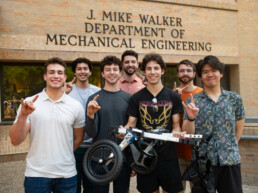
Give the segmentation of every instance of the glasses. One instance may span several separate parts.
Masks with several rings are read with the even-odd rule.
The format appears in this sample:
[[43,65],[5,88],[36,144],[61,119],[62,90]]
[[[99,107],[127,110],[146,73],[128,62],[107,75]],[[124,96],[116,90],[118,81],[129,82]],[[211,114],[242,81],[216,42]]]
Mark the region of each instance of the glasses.
[[184,72],[190,73],[194,71],[190,69],[182,69],[178,71],[181,73],[185,73]]
[[158,102],[156,98],[153,98],[152,101],[153,105],[154,103],[153,110],[154,112],[158,112],[158,107],[157,102]]

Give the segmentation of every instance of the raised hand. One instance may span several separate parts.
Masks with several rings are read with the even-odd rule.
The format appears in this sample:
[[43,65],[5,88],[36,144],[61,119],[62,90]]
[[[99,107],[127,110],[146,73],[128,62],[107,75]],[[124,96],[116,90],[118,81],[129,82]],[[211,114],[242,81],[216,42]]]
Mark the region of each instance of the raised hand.
[[177,94],[181,95],[183,90],[189,86],[187,85],[184,87],[183,88],[177,87],[176,82],[174,82],[174,84],[173,91],[179,93]]
[[142,76],[140,73],[136,72],[136,74],[141,80],[144,85],[147,86],[148,82],[145,76]]
[[74,77],[73,80],[64,84],[64,88],[63,88],[65,93],[68,94],[70,93],[72,89],[72,85],[73,85],[76,79],[76,77]]
[[33,112],[36,108],[35,109],[34,103],[37,99],[39,96],[40,95],[36,95],[32,100],[28,101],[24,101],[23,97],[21,100],[21,110],[20,115],[23,116],[27,116]]
[[192,94],[190,94],[191,101],[186,107],[186,105],[183,101],[182,103],[184,107],[186,110],[186,111],[188,118],[192,119],[196,119],[195,118],[197,115],[199,111],[199,108],[196,107],[194,101]]
[[93,100],[88,103],[87,110],[87,114],[90,118],[94,118],[94,113],[96,113],[100,108],[101,110],[101,108],[97,102],[97,100],[99,96],[100,95],[96,95],[93,99]]

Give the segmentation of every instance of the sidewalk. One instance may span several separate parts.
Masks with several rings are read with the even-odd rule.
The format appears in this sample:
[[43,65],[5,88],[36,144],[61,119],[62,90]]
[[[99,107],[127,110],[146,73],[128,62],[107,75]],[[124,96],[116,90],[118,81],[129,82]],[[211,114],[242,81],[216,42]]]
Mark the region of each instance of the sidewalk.
[[[25,161],[13,161],[15,162],[1,163],[0,164],[0,193],[24,193],[23,183],[24,181]],[[258,187],[256,186],[251,186],[243,185],[243,192],[246,193],[258,193]],[[132,177],[131,180],[130,189],[130,193],[138,193],[137,189],[136,188],[136,177]],[[184,192],[186,193],[190,193],[189,189]]]

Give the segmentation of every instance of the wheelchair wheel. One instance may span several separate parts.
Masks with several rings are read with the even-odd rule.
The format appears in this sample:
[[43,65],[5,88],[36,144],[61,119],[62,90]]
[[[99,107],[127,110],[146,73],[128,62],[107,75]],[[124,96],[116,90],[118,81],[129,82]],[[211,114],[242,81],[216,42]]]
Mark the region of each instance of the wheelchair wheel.
[[155,156],[152,158],[145,158],[145,160],[144,161],[146,166],[147,166],[149,167],[145,167],[137,165],[136,164],[131,167],[135,172],[141,175],[145,175],[149,174],[156,168],[158,160],[157,157],[157,155],[155,151],[156,156]]
[[[132,144],[130,144],[130,149],[133,156],[134,161],[130,165],[133,170],[137,173],[142,175],[146,175],[151,173],[156,167],[157,166],[158,158],[156,151],[153,149],[148,152],[148,156],[147,154],[143,154]],[[141,141],[139,144],[142,147],[144,147],[145,143]]]
[[87,151],[84,156],[83,163],[83,170],[87,178],[92,182],[98,185],[104,185],[116,179],[121,171],[123,166],[123,156],[121,151],[118,145],[114,142],[110,140],[100,140],[92,144],[90,148]]

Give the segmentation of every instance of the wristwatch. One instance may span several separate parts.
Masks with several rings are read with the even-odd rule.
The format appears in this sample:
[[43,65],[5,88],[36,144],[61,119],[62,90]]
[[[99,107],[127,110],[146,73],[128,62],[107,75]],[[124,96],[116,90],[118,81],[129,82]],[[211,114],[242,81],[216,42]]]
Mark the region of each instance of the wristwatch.
[[187,116],[187,119],[191,122],[195,121],[195,118],[191,119]]

